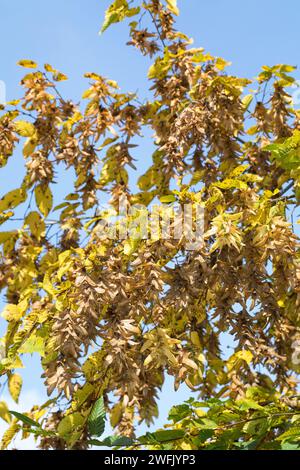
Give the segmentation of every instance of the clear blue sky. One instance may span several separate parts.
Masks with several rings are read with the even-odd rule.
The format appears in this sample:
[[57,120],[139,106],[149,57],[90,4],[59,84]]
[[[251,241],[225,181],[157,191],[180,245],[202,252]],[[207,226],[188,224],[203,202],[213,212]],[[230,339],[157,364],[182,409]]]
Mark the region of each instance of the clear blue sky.
[[[2,18],[0,32],[1,56],[0,79],[6,83],[7,93],[7,100],[18,98],[22,93],[19,82],[24,70],[15,65],[19,59],[30,58],[41,64],[49,63],[69,76],[69,81],[60,85],[64,96],[72,98],[75,102],[80,100],[82,93],[87,87],[87,80],[82,77],[85,72],[93,71],[117,81],[124,91],[139,91],[144,97],[147,83],[145,79],[149,64],[134,48],[125,45],[128,37],[126,24],[112,26],[104,35],[99,37],[98,33],[103,17],[104,9],[110,4],[110,0],[53,0],[46,2],[39,0],[0,0]],[[180,30],[187,33],[194,38],[195,47],[201,46],[214,55],[220,56],[232,62],[230,73],[251,78],[257,75],[262,64],[272,65],[276,63],[299,64],[299,22],[300,4],[299,0],[249,0],[245,2],[238,0],[177,0],[182,14],[177,22]],[[37,379],[38,363],[35,359],[26,361],[29,367],[24,373],[24,391],[28,405],[35,400],[43,399],[41,383]],[[23,173],[21,156],[6,169],[1,170],[1,195],[17,186]],[[165,418],[168,410],[173,403],[180,402],[188,396],[189,392],[184,388],[175,395],[169,380],[160,404],[161,415],[160,424]],[[0,334],[3,329],[3,322],[0,318]],[[296,72],[296,78],[300,79],[300,72]],[[142,150],[147,152],[147,144]]]

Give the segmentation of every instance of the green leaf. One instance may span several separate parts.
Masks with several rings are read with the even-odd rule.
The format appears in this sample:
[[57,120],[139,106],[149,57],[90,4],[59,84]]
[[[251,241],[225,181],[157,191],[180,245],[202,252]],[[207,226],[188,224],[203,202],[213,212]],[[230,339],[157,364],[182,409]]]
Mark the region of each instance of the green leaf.
[[106,414],[105,409],[103,397],[100,397],[96,402],[93,407],[88,419],[88,425],[89,433],[93,436],[98,436],[98,437],[102,435],[105,429],[105,418]]
[[133,445],[134,441],[131,439],[125,436],[110,436],[103,441],[107,447],[127,447]]
[[298,169],[300,165],[300,130],[295,130],[292,137],[288,138],[282,143],[276,143],[265,146],[263,149],[271,152],[273,157],[278,165],[283,168],[289,170]]
[[241,410],[246,411],[250,409],[263,410],[264,408],[256,402],[253,400],[247,398],[243,398],[239,400],[237,400],[237,404],[239,405]]
[[182,405],[177,405],[172,407],[169,413],[168,419],[174,421],[172,422],[176,423],[180,421],[185,418],[191,414],[191,408],[186,404],[180,404]]
[[[250,421],[243,426],[243,432],[252,436],[265,434],[268,430],[270,426],[269,420],[265,417],[257,415],[257,419],[254,419]],[[255,417],[255,415],[252,416]]]
[[17,418],[17,419],[21,421],[25,424],[31,427],[40,427],[40,424],[36,422],[27,416],[21,413],[15,411],[9,410],[10,414],[11,414]]
[[94,446],[105,447],[126,447],[130,446],[134,444],[133,440],[125,436],[110,436],[101,441],[97,440],[93,440],[89,441],[89,444]]
[[155,442],[153,441],[160,442],[166,442],[176,440],[183,438],[184,438],[185,434],[185,431],[181,429],[174,429],[170,430],[165,430],[159,431],[152,433],[148,433],[144,436],[141,437],[137,440],[143,444],[149,444]]
[[291,428],[279,436],[279,437],[276,439],[281,441],[288,440],[291,438],[293,438],[290,440],[300,439],[300,427],[293,427]]
[[284,450],[289,450],[287,451],[294,450],[298,450],[300,449],[300,445],[299,443],[289,442],[283,442],[281,445],[281,449]]

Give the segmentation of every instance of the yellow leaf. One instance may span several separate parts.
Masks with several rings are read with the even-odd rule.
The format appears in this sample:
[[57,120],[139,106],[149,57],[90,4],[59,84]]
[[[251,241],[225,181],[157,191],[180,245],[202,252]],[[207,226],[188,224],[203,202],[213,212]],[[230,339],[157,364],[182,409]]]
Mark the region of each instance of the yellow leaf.
[[68,77],[64,74],[60,72],[55,72],[53,76],[54,80],[60,82],[58,81],[63,81],[68,80]]
[[202,418],[202,417],[206,416],[206,413],[203,409],[199,408],[194,411],[198,417]]
[[0,417],[7,422],[10,423],[11,419],[11,415],[10,414],[7,406],[5,402],[1,401],[0,404]]
[[47,72],[51,72],[53,73],[57,72],[56,69],[53,68],[50,64],[46,63],[45,65],[44,63],[44,67]]
[[21,427],[20,424],[18,424],[17,420],[13,420],[12,424],[11,425],[5,432],[3,435],[1,442],[1,446],[0,449],[3,450],[7,449],[7,448],[15,436],[19,431]]
[[182,450],[188,451],[193,449],[192,445],[190,443],[186,442],[182,442],[180,446]]
[[0,364],[2,360],[5,359],[6,355],[6,349],[4,344],[0,342]]
[[35,191],[35,195],[36,203],[41,213],[42,213],[46,218],[52,208],[53,202],[53,198],[51,190],[49,186],[48,186],[41,185],[36,187]]
[[177,6],[177,0],[166,0],[167,2],[168,7],[171,12],[178,16],[179,14],[179,10]]
[[15,374],[10,375],[8,383],[9,391],[11,396],[14,400],[17,404],[18,402],[21,391],[23,380],[22,382],[22,377],[18,374],[15,373]]
[[14,106],[18,105],[21,101],[22,100],[18,99],[16,100],[12,100],[6,103],[7,105]]
[[85,73],[84,76],[85,78],[89,78],[97,81],[102,81],[102,80],[101,76],[95,73]]
[[221,58],[217,58],[216,63],[216,67],[220,70],[222,71],[227,66],[231,65],[231,62],[229,62]]
[[38,141],[36,137],[31,137],[29,138],[28,138],[24,145],[23,150],[23,155],[25,158],[28,157],[34,152],[37,145]]
[[236,357],[243,360],[247,362],[248,366],[250,364],[253,358],[253,354],[249,351],[248,350],[244,350],[236,353]]
[[227,367],[229,371],[239,368],[242,362],[243,361],[244,361],[249,365],[253,359],[253,355],[250,351],[246,350],[242,350],[235,353],[231,356],[227,362]]
[[38,67],[37,63],[33,62],[35,61],[29,60],[23,59],[25,60],[19,60],[21,61],[17,62],[17,65],[21,66],[25,68],[29,68],[36,69]]
[[170,350],[166,347],[162,349],[163,352],[168,359],[171,364],[176,365],[177,365],[177,361],[176,358]]
[[31,137],[35,135],[36,134],[36,130],[33,124],[29,122],[19,120],[21,121],[15,121],[14,123],[15,129],[18,134],[23,137]]
[[0,232],[0,244],[4,243],[8,240],[12,238],[17,232]]
[[38,239],[39,239],[44,235],[45,231],[45,224],[41,217],[39,213],[35,211],[33,211],[26,217],[25,222],[29,227],[32,234]]
[[94,391],[94,389],[93,385],[88,382],[82,387],[83,388],[77,390],[74,396],[71,406],[72,410],[76,411],[77,409],[79,410],[82,406],[84,404]]
[[20,204],[20,203],[25,201],[27,196],[26,195],[25,191],[21,188],[10,191],[0,200],[0,212],[2,212],[8,209],[14,208]]
[[121,419],[122,415],[122,405],[121,403],[117,403],[112,409],[110,417],[110,422],[112,427],[114,428],[117,426]]
[[83,372],[88,381],[89,380],[95,380],[95,378],[100,371],[105,370],[104,360],[105,360],[106,355],[105,350],[100,350],[89,356],[89,357],[84,363],[82,367]]
[[42,287],[46,292],[55,297],[56,293],[56,292],[53,286],[48,272],[46,272],[43,282]]
[[191,334],[191,341],[193,345],[199,348],[201,348],[201,344],[198,333],[196,331],[192,331]]
[[7,321],[19,321],[22,316],[22,313],[19,308],[18,305],[12,304],[7,304],[4,309],[1,316]]
[[67,438],[79,429],[81,428],[81,427],[84,423],[84,418],[79,412],[75,412],[77,413],[74,413],[64,417],[60,422],[58,426],[57,430],[60,436],[64,438]]
[[245,96],[244,96],[242,100],[242,105],[243,103],[245,109],[246,111],[249,107],[253,99],[253,95],[249,94]]
[[32,334],[22,345],[18,351],[22,354],[30,354],[37,353],[44,358],[45,354],[45,339],[41,337],[34,334]]
[[146,358],[144,361],[144,366],[146,366],[150,364],[153,360],[154,358],[152,354],[150,353]]
[[131,239],[129,239],[125,241],[124,246],[124,254],[127,256],[131,256],[135,251],[137,247],[137,240]]
[[230,178],[228,178],[224,180],[214,184],[216,186],[221,189],[234,189],[247,190],[248,188],[247,184],[244,182],[236,179]]
[[5,358],[5,359],[1,361],[1,365],[5,367],[5,369],[10,370],[22,368],[24,368],[24,366],[19,356],[17,356],[13,358]]
[[86,99],[89,98],[95,93],[93,89],[89,89],[85,91],[82,95],[82,99]]
[[189,367],[195,370],[198,370],[198,367],[196,363],[190,359],[188,358],[184,358],[182,362]]

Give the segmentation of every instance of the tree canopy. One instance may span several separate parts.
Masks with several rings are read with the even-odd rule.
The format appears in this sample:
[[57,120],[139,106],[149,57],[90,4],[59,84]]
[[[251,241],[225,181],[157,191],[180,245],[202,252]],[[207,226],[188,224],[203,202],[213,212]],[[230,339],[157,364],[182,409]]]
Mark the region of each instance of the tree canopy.
[[[145,446],[162,449],[298,448],[300,433],[297,393],[298,373],[300,279],[299,246],[293,214],[300,202],[300,115],[291,98],[294,65],[264,66],[256,79],[241,78],[227,73],[228,62],[194,46],[189,36],[176,30],[175,20],[179,12],[177,0],[114,1],[106,12],[101,32],[122,20],[129,22],[129,44],[153,62],[148,72],[149,92],[147,97],[121,91],[116,82],[92,71],[85,74],[89,84],[79,104],[62,95],[59,84],[68,77],[47,63],[43,67],[28,59],[20,60],[19,65],[30,70],[22,79],[23,97],[3,106],[0,122],[0,163],[3,168],[22,148],[26,173],[21,185],[3,195],[0,201],[1,286],[7,302],[2,314],[8,325],[0,347],[0,376],[15,401],[19,401],[22,385],[22,357],[33,353],[40,354],[49,401],[22,414],[9,410],[4,402],[0,402],[0,416],[10,424],[2,439],[2,449],[7,448],[20,431],[25,439],[33,432],[42,449],[87,449],[92,445],[139,448]],[[137,228],[141,210],[156,203],[157,210],[200,206],[204,212],[203,238],[188,250],[186,234],[175,238],[176,218],[173,211],[170,236],[148,237]],[[162,430],[139,437],[139,423],[151,423],[158,415],[157,401],[167,373],[173,377],[176,391],[185,382],[198,397],[170,410],[170,423]],[[147,139],[150,131],[154,152],[142,176],[135,167],[148,159],[138,151],[140,139]],[[105,416],[109,417],[115,435],[101,442]],[[129,226],[136,229],[126,237],[110,236],[104,226],[109,219],[113,236]],[[119,217],[120,200],[139,208]],[[53,202],[57,184],[65,190],[65,196],[56,207]],[[224,353],[224,334],[231,338],[233,351],[228,358]],[[66,189],[64,179],[65,170],[73,176],[73,186]]]

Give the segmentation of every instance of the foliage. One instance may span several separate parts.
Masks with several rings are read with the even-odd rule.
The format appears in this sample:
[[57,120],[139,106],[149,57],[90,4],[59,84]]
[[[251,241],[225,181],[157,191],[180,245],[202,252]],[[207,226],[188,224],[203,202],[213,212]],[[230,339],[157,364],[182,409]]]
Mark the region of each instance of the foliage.
[[[203,401],[199,401],[193,398],[180,405],[174,406],[169,413],[169,423],[163,429],[137,437],[131,438],[117,435],[109,436],[102,440],[92,438],[88,441],[89,445],[96,447],[111,447],[115,449],[187,450],[300,450],[300,424],[299,395],[292,398],[281,397],[275,390],[271,391],[259,386],[248,388],[244,396],[235,400],[228,398],[224,400],[213,398]],[[103,406],[103,402],[101,398],[95,405],[91,415],[93,425],[89,429],[90,436],[96,436],[101,437],[104,431],[105,412]],[[15,412],[10,412],[32,429],[40,426],[25,416]]]
[[173,407],[169,415],[172,424],[167,426],[170,430],[184,431],[184,437],[180,436],[174,440],[171,435],[167,446],[163,446],[159,443],[153,448],[168,450],[268,450],[295,450],[300,448],[300,441],[299,412],[294,407],[298,408],[298,398],[287,400],[261,387],[248,387],[245,396],[235,400],[230,399],[222,400],[214,398],[202,402],[192,399],[181,405]]
[[[290,74],[295,68],[289,65],[264,66],[256,81],[230,75],[226,70],[229,63],[192,46],[192,41],[173,26],[179,12],[176,0],[114,1],[106,13],[102,30],[129,18],[130,44],[153,61],[148,73],[150,83],[148,99],[120,91],[116,83],[93,72],[85,74],[90,83],[82,98],[88,103],[77,105],[63,97],[59,84],[68,77],[48,64],[41,67],[32,60],[21,60],[18,65],[30,69],[21,82],[25,92],[23,98],[5,104],[0,120],[0,166],[9,165],[22,145],[25,168],[24,179],[0,199],[1,249],[0,287],[8,300],[2,314],[8,326],[0,347],[0,373],[14,400],[18,402],[23,381],[16,370],[23,368],[23,355],[40,354],[49,401],[23,414],[8,410],[5,403],[0,402],[0,416],[10,425],[2,439],[2,449],[7,448],[20,431],[24,439],[33,433],[42,449],[85,449],[92,445],[194,449],[299,448],[298,403],[291,402],[297,388],[299,367],[294,348],[299,338],[300,269],[298,240],[289,212],[299,206],[299,113],[294,107],[287,88],[295,82]],[[137,214],[130,213],[122,220],[115,217],[121,199],[148,207],[153,203],[201,206],[205,213],[203,242],[188,251],[186,236],[154,239],[137,234],[129,238],[103,236],[103,222],[113,219],[112,230],[121,231],[123,223],[136,228]],[[158,416],[157,397],[167,374],[173,376],[176,391],[184,381],[200,398],[171,409],[169,427],[136,439],[135,419],[149,424]],[[143,132],[152,130],[154,150],[150,166],[141,175],[136,166],[148,160],[138,152]],[[62,200],[57,201],[56,185],[66,189],[65,172],[75,179]],[[233,352],[228,359],[221,348],[225,331],[233,339]],[[100,441],[107,415],[117,435]]]
[[203,401],[198,401],[193,398],[182,404],[173,407],[168,415],[171,423],[166,425],[164,430],[159,430],[153,433],[149,433],[136,439],[124,441],[116,435],[101,441],[92,441],[93,446],[113,446],[117,448],[125,447],[130,448],[150,448],[154,450],[295,450],[300,449],[300,411],[295,411],[298,406],[298,397],[291,399],[282,398],[277,394],[258,386],[248,388],[244,397],[234,400],[230,399],[222,400],[215,398]]

